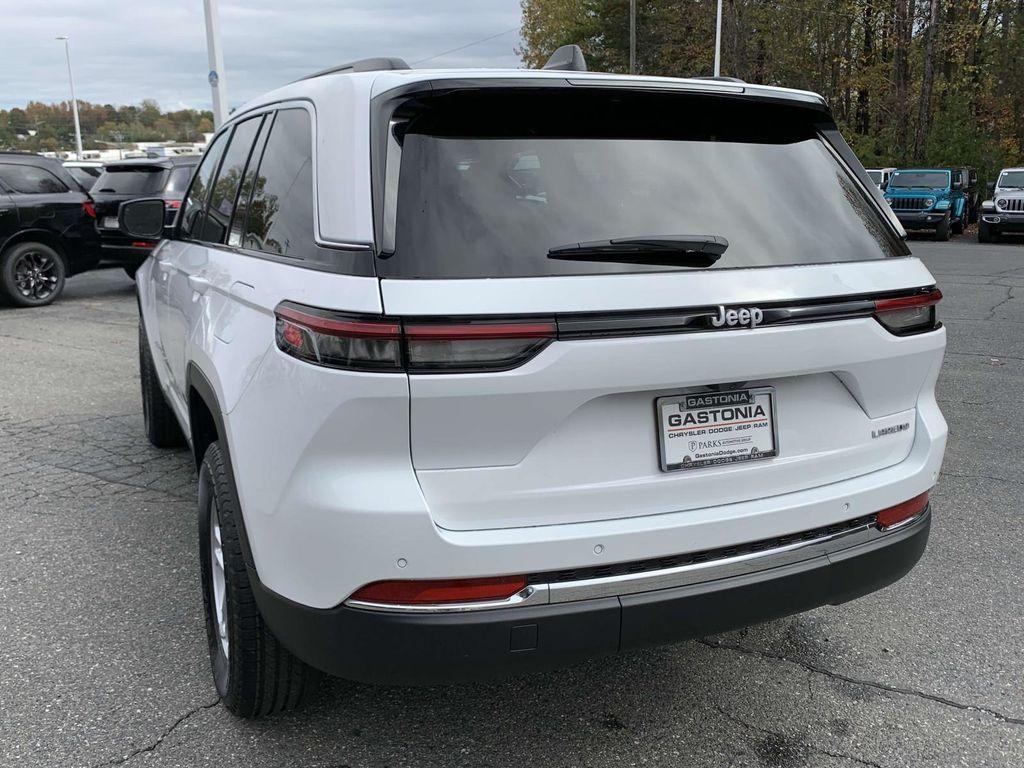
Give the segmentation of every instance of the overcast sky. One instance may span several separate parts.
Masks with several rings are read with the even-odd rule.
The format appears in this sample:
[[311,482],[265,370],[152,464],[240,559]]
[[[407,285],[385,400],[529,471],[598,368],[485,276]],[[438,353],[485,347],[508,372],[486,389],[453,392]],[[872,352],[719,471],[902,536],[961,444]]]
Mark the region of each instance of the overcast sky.
[[[467,66],[518,67],[520,63],[513,50],[519,45],[520,0],[218,0],[229,103],[233,107],[254,96],[316,70],[369,56],[398,56],[413,64],[434,55],[420,66],[463,67]],[[63,46],[54,36],[70,35],[77,98],[98,103],[130,104],[154,97],[164,109],[187,107],[211,108],[202,0],[0,0],[0,107],[23,106],[30,100],[57,102],[70,98]],[[490,37],[484,41],[442,56],[435,55]]]

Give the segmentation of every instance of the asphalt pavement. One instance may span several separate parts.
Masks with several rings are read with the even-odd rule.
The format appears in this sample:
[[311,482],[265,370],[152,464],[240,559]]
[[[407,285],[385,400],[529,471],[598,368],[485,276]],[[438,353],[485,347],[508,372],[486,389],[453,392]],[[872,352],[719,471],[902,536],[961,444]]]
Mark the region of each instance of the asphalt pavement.
[[216,702],[208,667],[198,574],[194,475],[187,452],[153,450],[143,436],[137,364],[137,317],[133,286],[119,269],[73,277],[59,303],[36,311],[0,308],[0,766],[58,766],[496,766],[551,768],[562,766],[792,767],[1024,766],[1024,411],[1024,244],[981,245],[964,236],[949,243],[911,242],[946,294],[939,312],[950,334],[938,393],[951,430],[943,473],[933,495],[934,522],[928,551],[915,569],[896,585],[862,599],[716,637],[595,661],[567,670],[498,683],[414,689],[382,688],[331,680],[315,700],[298,712],[254,722],[238,721]]

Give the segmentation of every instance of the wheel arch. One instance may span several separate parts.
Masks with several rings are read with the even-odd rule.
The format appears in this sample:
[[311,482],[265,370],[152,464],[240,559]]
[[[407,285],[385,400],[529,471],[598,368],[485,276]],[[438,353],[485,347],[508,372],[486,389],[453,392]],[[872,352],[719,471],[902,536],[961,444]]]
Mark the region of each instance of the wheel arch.
[[65,244],[60,236],[44,229],[32,228],[17,231],[4,241],[0,248],[0,253],[4,252],[9,248],[25,242],[37,242],[45,245],[57,252],[64,266],[66,277],[71,275],[71,266]]
[[186,374],[187,403],[189,422],[188,437],[192,450],[197,471],[201,466],[206,450],[212,442],[217,441],[223,456],[228,479],[235,496],[239,501],[239,518],[238,523],[243,554],[247,566],[255,572],[255,568],[235,479],[228,436],[219,399],[213,385],[196,363],[190,361]]

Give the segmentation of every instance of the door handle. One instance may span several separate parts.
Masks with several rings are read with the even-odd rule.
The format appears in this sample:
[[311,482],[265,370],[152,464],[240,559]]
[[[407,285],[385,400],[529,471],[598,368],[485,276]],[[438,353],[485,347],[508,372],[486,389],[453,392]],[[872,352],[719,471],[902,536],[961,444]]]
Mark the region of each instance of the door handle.
[[211,285],[210,281],[198,275],[188,275],[188,284],[193,290],[199,293],[205,293]]

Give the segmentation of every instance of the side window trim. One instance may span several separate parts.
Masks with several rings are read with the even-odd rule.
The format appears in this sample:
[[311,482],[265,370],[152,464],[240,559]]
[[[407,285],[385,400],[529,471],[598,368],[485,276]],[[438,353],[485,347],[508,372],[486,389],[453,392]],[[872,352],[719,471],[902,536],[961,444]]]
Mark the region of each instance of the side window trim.
[[[200,176],[200,169],[202,165],[202,160],[195,171],[182,199],[183,203],[175,222],[172,239],[183,240],[193,242],[199,242],[197,238],[190,236],[183,236],[181,230],[186,205],[193,188]],[[210,178],[211,182],[206,192],[201,208],[202,216],[205,217],[208,203],[212,190],[213,182],[219,174],[220,166],[223,160],[223,152],[216,161],[216,165]],[[204,155],[204,160],[206,155],[216,143],[226,136],[229,142],[235,126],[229,128],[215,135],[207,145]]]
[[242,193],[245,187],[246,177],[251,166],[253,171],[253,182],[248,190],[245,206],[242,210],[245,219],[239,222],[240,226],[238,230],[240,238],[244,236],[250,213],[252,199],[256,184],[255,183],[266,147],[267,141],[277,114],[277,109],[264,113],[249,153],[236,196],[235,202],[226,237],[229,242],[234,231]]

